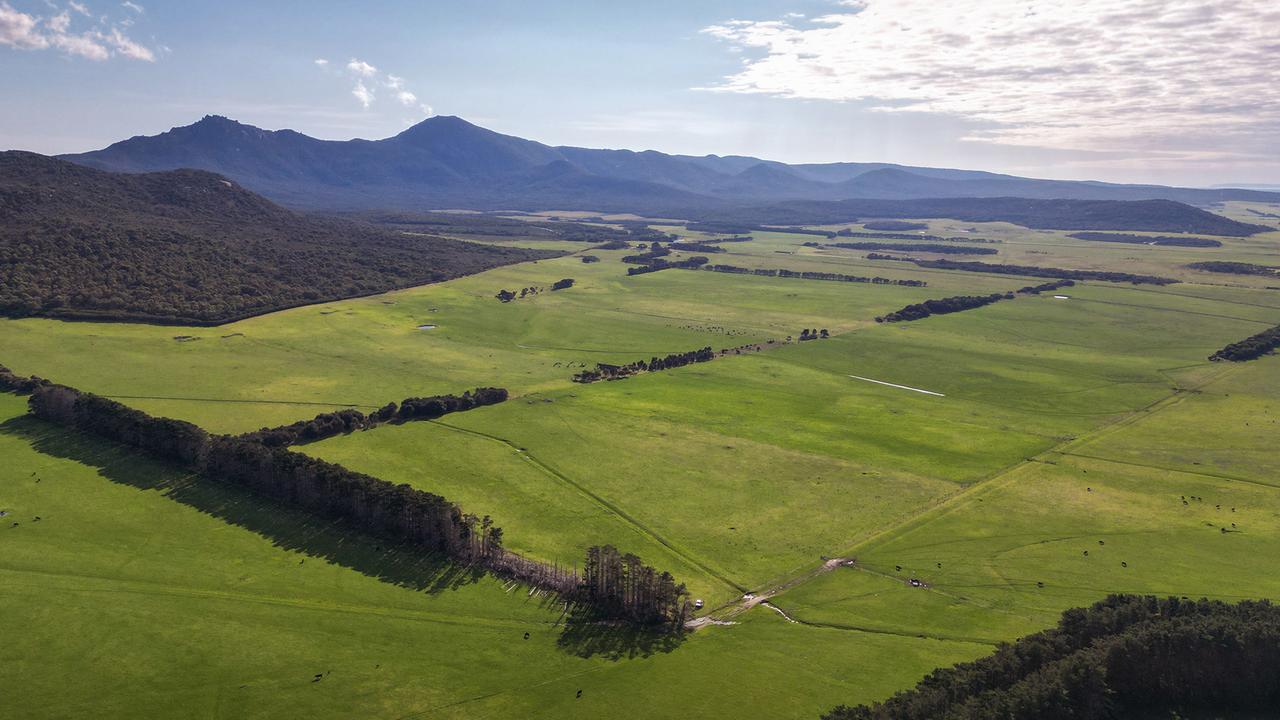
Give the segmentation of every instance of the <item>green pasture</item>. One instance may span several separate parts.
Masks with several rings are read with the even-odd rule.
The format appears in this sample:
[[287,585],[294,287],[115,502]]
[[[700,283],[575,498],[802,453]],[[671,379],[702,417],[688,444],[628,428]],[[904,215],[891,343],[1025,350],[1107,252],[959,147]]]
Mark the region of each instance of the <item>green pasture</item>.
[[[622,708],[641,718],[813,717],[836,704],[870,701],[907,687],[935,667],[973,658],[1112,592],[1280,598],[1280,357],[1233,365],[1206,360],[1217,348],[1280,323],[1280,294],[1251,279],[1185,270],[1187,261],[1221,259],[1280,265],[1280,233],[1224,240],[1224,248],[1192,249],[1094,243],[1005,224],[927,220],[931,234],[1000,238],[999,254],[976,260],[1170,275],[1191,281],[1166,287],[1092,283],[911,323],[875,324],[874,317],[928,298],[1010,291],[1044,279],[934,270],[865,258],[865,252],[804,247],[817,236],[763,231],[712,256],[720,264],[927,280],[917,288],[671,270],[627,278],[621,252],[562,247],[601,256],[597,264],[569,255],[399,292],[290,310],[214,328],[0,319],[0,363],[221,432],[242,432],[350,405],[368,410],[401,398],[499,385],[512,391],[509,402],[426,422],[391,425],[298,447],[299,451],[443,495],[504,527],[507,546],[534,557],[573,566],[588,545],[611,543],[674,575],[736,625],[706,627],[679,641],[566,622],[554,602],[144,459],[137,454],[25,417],[23,398],[0,394],[0,684],[11,717],[607,717]],[[668,371],[584,386],[569,381],[582,367],[771,341],[775,346]],[[739,596],[790,581],[773,602],[799,623],[760,606],[734,614]],[[575,287],[500,304],[496,292],[549,285],[573,277]],[[829,328],[828,340],[784,343],[805,328]],[[829,557],[856,558],[854,565],[815,573]]]
[[[751,277],[677,270],[629,278],[618,258],[626,251],[611,251],[603,263],[583,264],[574,256],[499,269],[454,281],[366,298],[300,308],[212,328],[193,328],[39,320],[0,320],[0,361],[21,373],[32,373],[124,401],[152,413],[190,420],[215,431],[238,432],[285,423],[345,405],[371,409],[406,397],[455,392],[478,386],[503,386],[518,394],[567,385],[579,368],[602,362],[622,363],[710,346],[718,349],[798,334],[805,327],[850,328],[867,322],[871,317],[929,297],[930,289]],[[502,288],[545,287],[566,276],[578,281],[573,288],[501,304],[494,296]]]
[[[1045,627],[1063,610],[1092,602],[1111,592],[1235,599],[1280,596],[1276,564],[1280,554],[1280,484],[1274,483],[1273,463],[1261,439],[1278,409],[1275,358],[1251,367],[1222,369],[1195,391],[1181,394],[1106,431],[1038,457],[978,489],[849,551],[857,560],[856,568],[841,568],[786,593],[776,602],[802,622],[950,639],[1002,639]],[[1249,429],[1236,438],[1225,436],[1246,423]],[[922,581],[926,587],[912,587],[911,578]]]
[[114,718],[345,718],[602,717],[619,707],[641,708],[646,718],[727,717],[749,713],[810,716],[844,700],[882,698],[936,666],[978,656],[981,645],[808,628],[759,614],[734,627],[709,628],[679,643],[563,624],[556,606],[401,549],[391,548],[225,487],[190,477],[112,446],[25,417],[22,399],[0,394],[0,510],[6,512],[0,530],[0,677],[7,717],[28,719],[77,717]]

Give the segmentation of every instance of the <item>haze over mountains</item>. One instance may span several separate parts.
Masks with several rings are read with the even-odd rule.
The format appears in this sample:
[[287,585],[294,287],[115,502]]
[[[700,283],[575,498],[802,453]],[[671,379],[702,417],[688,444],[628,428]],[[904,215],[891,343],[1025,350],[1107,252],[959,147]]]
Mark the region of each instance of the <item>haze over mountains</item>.
[[393,137],[380,140],[325,141],[290,130],[268,131],[219,116],[208,116],[196,123],[153,136],[131,138],[98,151],[62,156],[74,162],[111,171],[140,172],[193,168],[217,172],[277,201],[299,208],[419,210],[433,208],[509,209],[584,209],[649,213],[707,211],[782,201],[905,200],[928,198],[1005,198],[1096,200],[1171,200],[1201,206],[1231,200],[1280,202],[1280,193],[1235,189],[1198,189],[1030,179],[977,171],[910,167],[879,163],[787,164],[739,156],[678,156],[658,152],[555,147],[487,130],[453,116],[432,117]]

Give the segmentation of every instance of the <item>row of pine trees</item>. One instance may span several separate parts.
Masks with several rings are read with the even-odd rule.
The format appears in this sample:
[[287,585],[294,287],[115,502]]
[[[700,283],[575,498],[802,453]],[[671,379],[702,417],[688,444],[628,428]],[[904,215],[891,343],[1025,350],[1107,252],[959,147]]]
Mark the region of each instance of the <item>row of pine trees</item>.
[[[583,572],[527,558],[504,548],[504,533],[490,517],[468,513],[446,498],[405,484],[395,484],[265,442],[259,437],[211,435],[192,423],[152,416],[112,400],[33,378],[20,378],[0,366],[0,389],[30,394],[29,407],[34,416],[140,449],[151,456],[187,467],[215,481],[229,483],[328,519],[339,519],[365,531],[445,555],[462,564],[485,568],[498,576],[554,593],[569,603],[585,605],[596,618],[637,623],[682,625],[687,612],[686,591],[670,575],[643,564],[637,556],[621,554],[611,546],[589,548]],[[505,400],[506,390],[489,388],[459,396],[469,399],[456,407],[471,407]]]

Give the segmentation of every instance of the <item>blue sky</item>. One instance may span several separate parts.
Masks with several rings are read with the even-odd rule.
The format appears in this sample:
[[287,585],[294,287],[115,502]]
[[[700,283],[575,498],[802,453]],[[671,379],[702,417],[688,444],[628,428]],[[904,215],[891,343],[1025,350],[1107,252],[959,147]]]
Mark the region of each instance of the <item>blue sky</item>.
[[1273,69],[1280,15],[1272,0],[1083,0],[1069,4],[1031,0],[938,3],[934,0],[785,0],[602,2],[218,2],[0,0],[0,146],[52,153],[93,149],[136,134],[152,134],[217,113],[269,129],[292,128],[323,139],[384,138],[433,113],[457,115],[495,130],[550,143],[688,153],[749,154],[786,161],[880,161],[989,170],[1036,176],[1204,185],[1229,182],[1280,183],[1280,87]]

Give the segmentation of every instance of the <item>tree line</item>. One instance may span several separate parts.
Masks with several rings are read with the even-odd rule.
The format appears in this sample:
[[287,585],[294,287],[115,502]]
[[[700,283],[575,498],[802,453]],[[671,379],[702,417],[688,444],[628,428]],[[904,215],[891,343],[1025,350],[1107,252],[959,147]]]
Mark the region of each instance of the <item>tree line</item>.
[[1091,241],[1164,246],[1205,248],[1210,247],[1222,247],[1222,242],[1213,239],[1193,237],[1165,236],[1145,236],[1121,233],[1093,232],[1078,232],[1067,235],[1071,238]]
[[1186,268],[1202,271],[1241,275],[1252,275],[1268,277],[1280,277],[1280,268],[1250,263],[1223,261],[1206,261],[1187,264]]
[[1019,294],[1038,294],[1046,292],[1051,292],[1062,289],[1075,286],[1074,280],[1060,280],[1033,286],[1028,286],[1021,288],[1016,292]]
[[956,296],[939,299],[924,300],[924,302],[908,305],[901,309],[875,318],[877,323],[889,323],[913,321],[936,315],[946,314],[979,308],[1002,300],[1015,298],[1014,292],[976,296]]
[[702,269],[707,271],[736,274],[746,274],[769,277],[796,278],[800,279],[845,282],[880,284],[913,287],[926,287],[928,282],[917,280],[898,280],[880,277],[855,276],[826,272],[806,271],[802,272],[780,269],[747,268],[728,265],[717,264],[715,265],[705,265]]
[[641,360],[624,365],[598,364],[595,368],[583,371],[574,375],[572,381],[582,383],[591,383],[603,380],[619,380],[643,372],[652,372],[681,367],[695,363],[710,361],[716,357],[710,345],[702,349],[652,358],[648,361]]
[[908,262],[924,268],[988,273],[993,274],[1014,275],[1081,280],[1092,280],[1138,284],[1168,285],[1179,283],[1178,280],[1156,276],[1106,271],[1076,270],[1059,268],[1024,265],[986,263],[977,261],[931,260],[924,260],[916,258],[876,254],[866,256],[873,260],[890,260]]
[[948,237],[926,234],[892,233],[876,232],[856,232],[847,228],[836,232],[837,237],[851,237],[877,239],[916,240],[932,242],[963,242],[983,244],[1001,244],[1003,240],[986,238],[953,236]]
[[1114,594],[1088,608],[1068,609],[1054,628],[999,646],[990,656],[931,672],[914,689],[899,693],[882,703],[855,707],[839,706],[823,716],[823,720],[1038,720],[1042,719],[1105,720],[1135,717],[1271,717],[1280,703],[1280,611],[1268,601],[1244,601],[1234,605],[1217,601]]
[[[674,580],[628,555],[620,572],[615,571],[614,550],[588,549],[586,562],[592,574],[603,567],[607,578],[624,578],[624,582],[600,581],[594,576],[527,558],[505,549],[503,532],[489,516],[470,515],[444,497],[402,484],[398,485],[305,455],[240,437],[211,435],[192,423],[165,418],[157,418],[114,401],[62,385],[36,383],[28,402],[31,413],[39,418],[134,447],[154,457],[180,465],[213,480],[233,484],[328,519],[339,520],[370,533],[440,553],[460,563],[485,568],[497,575],[560,595],[566,602],[585,604],[600,617],[647,624],[662,623],[680,627],[689,608],[681,601],[684,591]],[[17,384],[8,372],[5,386]]]
[[693,256],[684,260],[672,262],[659,258],[641,266],[628,268],[627,275],[632,276],[672,269],[696,269],[710,261],[706,256]]
[[23,395],[29,394],[41,386],[50,384],[49,381],[35,376],[25,377],[16,375],[7,367],[0,365],[0,391]]
[[503,388],[485,387],[465,392],[461,395],[444,395],[406,398],[399,404],[392,402],[367,415],[353,408],[318,414],[315,418],[273,428],[265,428],[239,436],[243,440],[257,442],[270,447],[286,447],[304,442],[312,442],[339,435],[372,428],[384,423],[418,420],[433,420],[448,414],[501,403],[508,399],[508,391]]
[[727,251],[723,248],[713,243],[707,242],[683,242],[673,245],[679,250],[686,252],[722,253]]
[[830,243],[826,246],[846,249],[879,251],[884,250],[927,252],[941,254],[982,255],[994,255],[998,251],[993,248],[973,248],[957,245],[918,243],[853,242],[855,243]]
[[1228,361],[1239,362],[1252,360],[1273,352],[1280,347],[1280,325],[1278,325],[1238,342],[1230,344],[1219,350],[1208,358],[1212,361]]

